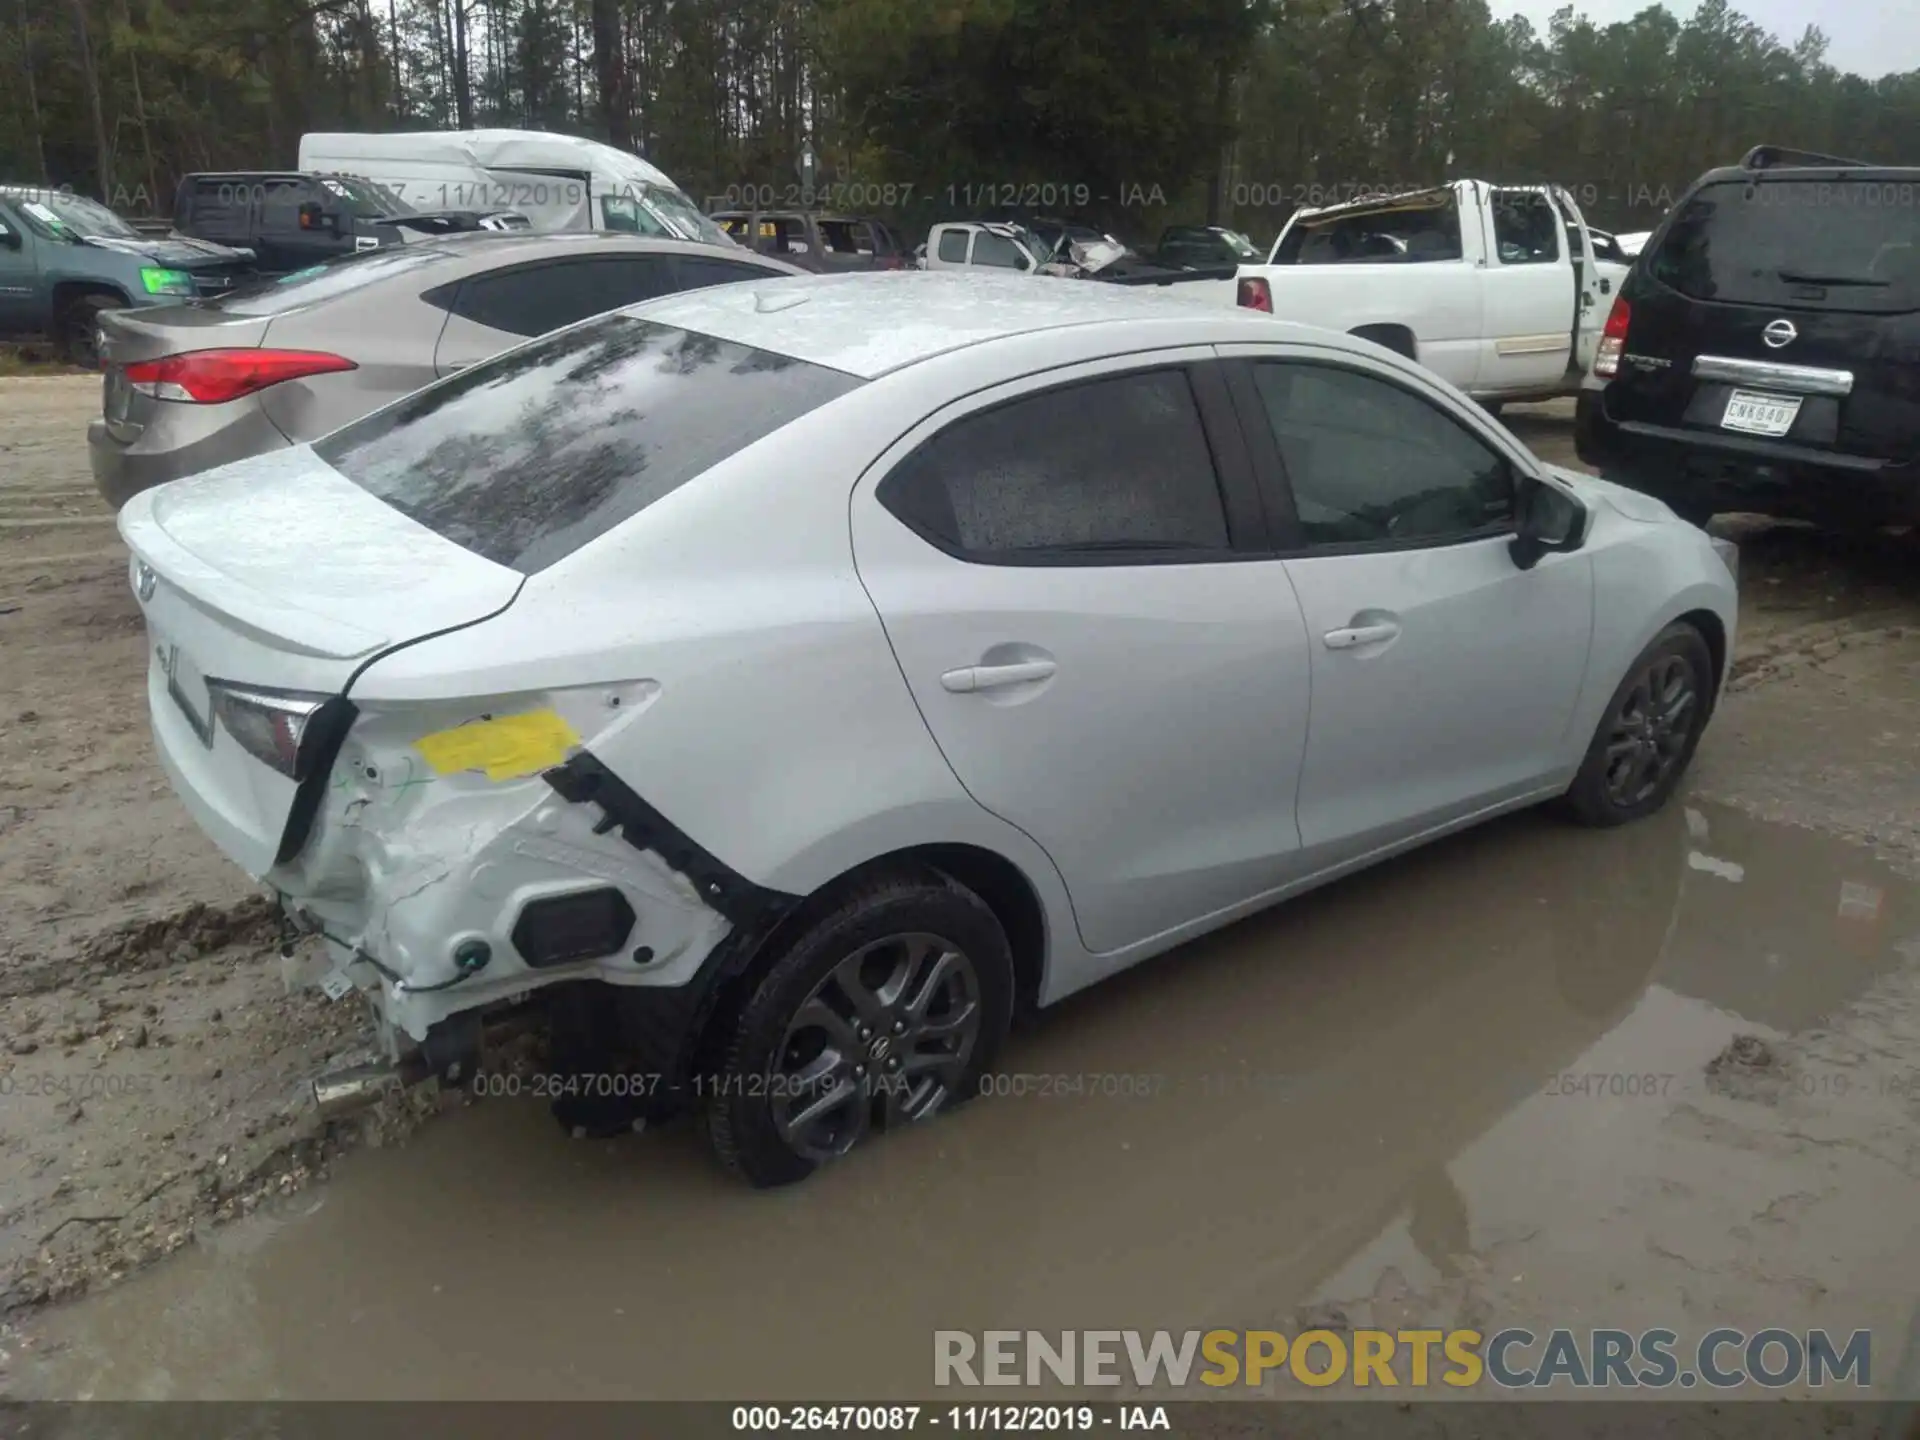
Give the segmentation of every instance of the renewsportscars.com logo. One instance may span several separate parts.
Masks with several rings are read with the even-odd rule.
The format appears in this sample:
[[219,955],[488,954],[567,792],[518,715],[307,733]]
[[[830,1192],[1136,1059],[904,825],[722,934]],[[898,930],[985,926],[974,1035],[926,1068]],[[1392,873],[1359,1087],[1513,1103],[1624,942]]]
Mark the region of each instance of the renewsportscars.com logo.
[[1130,1386],[1140,1389],[1243,1386],[1472,1387],[1490,1384],[1507,1389],[1667,1389],[1852,1385],[1864,1390],[1871,1386],[1871,1333],[1857,1329],[1840,1341],[1824,1330],[1712,1330],[1686,1345],[1674,1330],[1554,1329],[1542,1336],[1522,1327],[1485,1334],[1472,1330],[1310,1330],[1291,1335],[1277,1331],[935,1331],[935,1383],[939,1386]]

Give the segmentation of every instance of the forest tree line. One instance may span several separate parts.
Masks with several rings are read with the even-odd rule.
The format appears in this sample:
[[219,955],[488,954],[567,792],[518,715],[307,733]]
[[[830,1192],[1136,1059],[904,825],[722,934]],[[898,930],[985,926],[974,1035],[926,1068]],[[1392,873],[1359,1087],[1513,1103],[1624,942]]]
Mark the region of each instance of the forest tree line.
[[1597,224],[1644,229],[1695,174],[1764,141],[1896,163],[1920,163],[1920,70],[1869,80],[1834,69],[1817,28],[1791,38],[1767,33],[1721,0],[1705,0],[1685,23],[1657,4],[1624,22],[1598,25],[1568,6],[1542,34],[1523,18],[1495,19],[1484,0],[0,0],[0,182],[69,185],[133,215],[167,213],[178,175],[200,169],[291,167],[304,131],[510,126],[587,134],[646,155],[697,199],[822,197],[893,215],[910,227],[1006,201],[1087,213],[1134,237],[1171,221],[1211,218],[1269,235],[1294,205],[1464,175],[1506,181],[1553,179],[1574,189]]

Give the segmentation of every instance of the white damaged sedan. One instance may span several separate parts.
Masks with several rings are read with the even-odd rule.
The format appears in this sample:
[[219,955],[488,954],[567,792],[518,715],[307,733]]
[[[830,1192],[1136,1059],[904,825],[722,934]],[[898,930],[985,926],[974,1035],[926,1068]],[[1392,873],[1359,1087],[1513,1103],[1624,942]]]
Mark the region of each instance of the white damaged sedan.
[[172,783],[213,841],[279,896],[299,978],[369,997],[398,1072],[471,1075],[493,1021],[543,1006],[569,1086],[562,1118],[599,1129],[697,1106],[721,1157],[756,1185],[793,1181],[881,1129],[924,1118],[978,1091],[1017,1007],[1042,1006],[1254,910],[1487,817],[1547,800],[1589,825],[1637,819],[1673,794],[1715,705],[1736,625],[1734,553],[1649,498],[1546,466],[1445,382],[1369,342],[1120,287],[904,271],[727,285],[598,317],[476,365],[318,441],[147,491],[119,515],[149,633],[151,723]]

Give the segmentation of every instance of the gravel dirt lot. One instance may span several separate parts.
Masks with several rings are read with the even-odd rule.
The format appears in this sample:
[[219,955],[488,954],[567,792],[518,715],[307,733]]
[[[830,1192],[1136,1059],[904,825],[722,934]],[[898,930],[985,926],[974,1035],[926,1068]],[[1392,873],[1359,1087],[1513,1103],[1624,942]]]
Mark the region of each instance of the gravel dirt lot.
[[[1019,1101],[976,1105],[770,1202],[716,1179],[680,1132],[572,1149],[539,1109],[421,1093],[346,1125],[317,1122],[303,1083],[361,1042],[356,1010],[282,992],[265,905],[186,818],[149,751],[143,634],[111,518],[93,493],[83,445],[97,380],[0,378],[0,1120],[0,1384],[43,1395],[726,1395],[748,1377],[711,1356],[754,1354],[772,1394],[844,1399],[852,1353],[862,1394],[924,1391],[926,1325],[1275,1324],[1296,1313],[1336,1324],[1591,1316],[1603,1296],[1611,1323],[1875,1324],[1892,1375],[1920,1276],[1920,548],[1910,536],[1846,541],[1739,519],[1744,613],[1731,691],[1701,752],[1684,808],[1608,842],[1521,816],[1233,930],[1070,1004],[1009,1062],[1032,1070],[1165,1068],[1179,1076],[1276,1052],[1317,1085],[1326,1120],[1258,1094],[1245,1108],[1135,1109],[1099,1125]],[[935,1234],[1020,1235],[1039,1203],[1047,1241],[954,1252],[945,1310],[870,1315],[824,1331],[800,1297],[856,1284],[830,1257],[835,1236],[879,1266],[920,1266]],[[545,1320],[394,1370],[413,1336],[459,1330],[499,1286],[554,1302]],[[1574,1124],[1553,1080],[1577,1060],[1586,1071],[1667,1073],[1660,1101],[1584,1108],[1609,1123]],[[1507,422],[1544,456],[1571,462],[1569,405],[1513,409]],[[1366,1203],[1314,1176],[1368,1177]],[[613,1320],[650,1288],[661,1315]],[[792,1283],[793,1304],[766,1298],[769,1273]],[[1254,1243],[1284,1224],[1313,1243]],[[187,1252],[110,1288],[158,1254]],[[1130,1253],[1129,1284],[1103,1267]]]

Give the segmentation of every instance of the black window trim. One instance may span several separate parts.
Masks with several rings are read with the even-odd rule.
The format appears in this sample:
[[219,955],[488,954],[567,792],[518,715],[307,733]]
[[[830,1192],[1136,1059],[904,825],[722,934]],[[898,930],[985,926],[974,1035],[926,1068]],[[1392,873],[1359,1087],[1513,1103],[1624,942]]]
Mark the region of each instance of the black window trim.
[[[1514,536],[1523,492],[1529,484],[1544,483],[1534,466],[1441,395],[1410,383],[1407,378],[1341,351],[1302,347],[1259,354],[1237,351],[1223,359],[1227,385],[1243,431],[1274,540],[1271,558],[1292,559],[1445,549]],[[1452,536],[1314,544],[1306,540],[1284,460],[1253,378],[1256,365],[1273,363],[1304,364],[1348,371],[1392,386],[1435,409],[1508,464],[1514,480],[1515,519]]]
[[[660,262],[672,285],[655,298],[660,299],[689,290],[711,288],[714,284],[744,283],[753,278],[776,279],[790,277],[791,271],[766,263],[770,258],[751,251],[739,256],[717,251],[712,254],[684,254],[678,251],[629,249],[596,250],[580,249],[563,254],[513,262],[441,282],[417,294],[420,301],[464,322],[503,334],[515,334],[473,319],[457,310],[460,289],[469,283],[506,277],[562,265],[640,260]],[[704,282],[698,285],[682,285],[681,261],[707,262],[738,266],[758,273],[730,282]],[[543,331],[517,338],[530,339],[552,332]]]
[[[872,489],[873,498],[897,523],[943,554],[963,563],[994,568],[1135,568],[1143,566],[1213,564],[1275,558],[1267,521],[1245,435],[1228,392],[1221,360],[1170,359],[1163,348],[1137,353],[1138,364],[1116,364],[1137,357],[1121,355],[1083,361],[997,382],[948,403],[928,418],[929,431],[890,464]],[[1071,548],[984,552],[967,550],[913,522],[888,504],[889,487],[917,454],[955,425],[1055,391],[1165,370],[1184,373],[1193,395],[1212,463],[1228,535],[1227,548],[1202,547],[1080,550]],[[983,405],[975,402],[982,393],[997,396]]]

